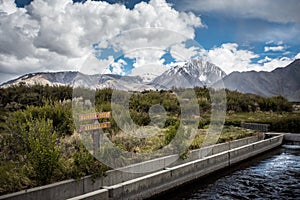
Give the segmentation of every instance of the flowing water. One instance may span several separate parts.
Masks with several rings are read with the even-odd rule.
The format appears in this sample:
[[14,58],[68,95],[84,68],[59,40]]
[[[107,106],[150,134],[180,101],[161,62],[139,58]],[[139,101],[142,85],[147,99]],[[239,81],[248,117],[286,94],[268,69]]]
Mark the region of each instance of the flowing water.
[[203,178],[171,191],[155,198],[158,199],[186,199],[190,200],[205,199],[276,199],[300,199],[300,150],[291,150],[280,148],[267,153],[263,155],[251,160],[230,168],[228,168],[219,173]]

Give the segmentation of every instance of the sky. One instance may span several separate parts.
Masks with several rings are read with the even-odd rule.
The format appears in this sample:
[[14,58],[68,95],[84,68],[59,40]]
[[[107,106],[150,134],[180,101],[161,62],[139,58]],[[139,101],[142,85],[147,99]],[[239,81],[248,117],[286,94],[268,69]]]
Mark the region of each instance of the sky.
[[144,1],[136,0],[109,0],[105,1],[79,0],[0,0],[0,84],[24,74],[38,72],[71,71],[78,71],[88,74],[111,73],[123,75],[158,75],[176,65],[198,57],[215,64],[228,74],[234,71],[271,71],[279,67],[283,67],[300,57],[300,0],[151,0]]

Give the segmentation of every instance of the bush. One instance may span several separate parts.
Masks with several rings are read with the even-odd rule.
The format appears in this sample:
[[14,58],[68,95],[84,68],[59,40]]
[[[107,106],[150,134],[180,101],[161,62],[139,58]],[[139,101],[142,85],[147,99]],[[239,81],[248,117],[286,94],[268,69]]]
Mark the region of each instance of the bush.
[[206,126],[210,124],[210,119],[202,118],[203,119],[199,120],[198,129],[202,129],[206,127]]
[[8,115],[4,124],[4,128],[17,137],[20,132],[20,125],[25,123],[26,125],[26,120],[31,119],[35,119],[39,120],[44,119],[51,119],[52,123],[52,126],[58,135],[59,136],[71,135],[74,131],[75,127],[73,120],[71,106],[70,104],[63,104],[56,102],[52,103],[46,102],[44,106],[39,107],[31,106],[27,106],[25,110],[19,110],[8,114]]
[[240,126],[242,122],[251,123],[257,123],[270,124],[270,126],[269,131],[276,132],[286,132],[299,133],[300,127],[300,114],[298,113],[286,113],[264,112],[257,112],[255,113],[236,113],[227,115],[225,123],[225,125],[232,126]]
[[174,118],[168,117],[166,120],[164,128],[171,126],[179,126],[180,121],[176,118]]
[[104,165],[94,158],[80,142],[76,147],[77,150],[73,156],[74,160],[72,171],[72,175],[71,173],[72,178],[76,178],[77,179],[84,176],[88,175],[92,175],[94,177],[103,176],[105,171],[109,169],[109,168]]
[[177,131],[177,128],[174,126],[170,126],[165,132],[165,145],[167,145],[173,140],[176,135]]
[[57,168],[60,155],[60,148],[56,145],[57,139],[57,134],[53,129],[52,120],[40,119],[42,120],[26,120],[26,125],[23,125],[22,129],[22,133],[23,141],[28,141],[28,143],[24,143],[28,150],[28,163],[32,166],[36,180],[38,184],[45,184],[50,183],[55,168]]
[[12,161],[5,161],[1,160],[0,163],[0,195],[7,193],[15,192],[20,190],[25,189],[31,186],[31,187],[35,186],[34,182],[26,175],[33,169],[29,169],[28,165],[24,164],[20,165],[19,163]]
[[300,129],[300,116],[291,116],[284,118],[280,118],[269,121],[266,121],[266,123],[270,124],[270,131],[277,132],[284,132],[299,133]]

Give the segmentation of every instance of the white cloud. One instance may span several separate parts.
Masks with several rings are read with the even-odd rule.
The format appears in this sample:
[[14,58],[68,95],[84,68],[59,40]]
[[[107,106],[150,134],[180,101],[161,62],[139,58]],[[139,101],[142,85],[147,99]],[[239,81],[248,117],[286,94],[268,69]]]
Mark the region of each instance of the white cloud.
[[218,0],[196,0],[192,1],[188,0],[182,0],[178,2],[178,7],[184,7],[185,9],[203,12],[215,12],[225,14],[229,16],[236,17],[260,19],[266,20],[272,22],[286,23],[291,22],[300,22],[300,17],[299,12],[300,8],[300,4],[299,0],[245,0],[241,1],[237,0],[226,0],[222,1]]
[[10,14],[16,12],[17,9],[14,1],[10,0],[0,0],[0,6],[1,4],[0,11],[7,13],[8,14]]
[[279,41],[278,40],[277,45],[283,45],[283,41]]
[[211,62],[220,67],[224,71],[228,74],[234,71],[253,71],[251,70],[260,71],[271,71],[279,67],[285,67],[295,59],[300,56],[299,54],[294,58],[283,57],[275,58],[266,57],[260,60],[255,63],[252,62],[252,59],[259,58],[259,55],[253,52],[248,50],[240,49],[239,48],[238,44],[234,43],[224,43],[220,47],[216,47],[210,50],[203,50],[202,52],[203,58],[210,62]]
[[[112,64],[114,74],[123,74],[123,66],[127,64],[122,61],[115,63],[112,55],[105,59],[99,60],[92,56],[94,52],[92,45],[99,42],[99,47],[103,48],[110,47],[117,51],[123,51],[124,57],[136,60],[131,75],[139,75],[147,73],[158,75],[170,67],[163,65],[164,61],[162,57],[168,49],[176,61],[187,60],[201,52],[205,58],[219,66],[227,73],[234,71],[263,70],[269,71],[277,67],[283,67],[293,59],[284,57],[273,59],[266,57],[254,65],[251,60],[260,56],[251,51],[242,49],[235,43],[227,43],[209,50],[205,50],[195,46],[187,48],[184,42],[195,37],[195,28],[202,26],[201,19],[192,13],[177,11],[163,0],[152,0],[148,3],[142,2],[138,4],[131,10],[120,4],[110,4],[106,2],[89,0],[84,3],[74,3],[70,0],[35,0],[28,6],[24,8],[17,8],[13,0],[0,0],[0,83],[10,77],[30,72],[45,71],[80,70],[87,74],[109,73],[108,65]],[[230,0],[226,1],[202,0],[189,3],[181,0],[178,4],[185,2],[188,8],[193,3],[193,9],[208,12],[215,11],[246,18],[258,18],[278,22],[299,22],[299,2],[291,0],[287,3],[283,1],[260,1],[256,0],[236,1]],[[295,35],[299,35],[299,29],[295,28],[290,31],[270,31],[263,40],[275,40],[267,44],[269,52],[277,49],[284,44],[280,41]],[[300,58],[299,54],[294,58]],[[294,3],[293,8],[289,6]]]
[[148,79],[152,79],[161,74],[167,70],[169,69],[169,67],[164,65],[161,65],[161,67],[157,67],[157,64],[152,63],[148,63],[142,67],[138,68],[134,68],[131,73],[131,75],[136,76],[144,76],[150,78]]
[[264,43],[268,45],[270,44],[274,44],[274,41],[272,40],[270,40],[266,42]]
[[288,55],[292,53],[290,51],[286,51],[281,54],[286,55]]
[[82,66],[80,71],[85,74],[93,75],[94,74],[100,74],[111,73],[109,69],[109,67],[113,62],[114,64],[114,58],[111,56],[110,56],[106,59],[98,59],[92,54],[91,54],[85,58],[83,63],[80,65]]
[[278,41],[270,40],[264,43],[267,45],[279,45],[277,46],[282,45],[285,43],[281,40]]
[[[242,26],[238,26],[234,31],[237,36],[239,41],[251,41],[264,43],[267,41],[273,40],[273,42],[268,44],[271,44],[277,46],[282,45],[280,41],[284,41],[285,43],[292,44],[299,43],[300,41],[300,23],[290,23],[282,24],[274,23],[270,23],[260,20],[254,20],[256,21],[248,20],[243,20],[238,17],[237,17],[233,19],[236,20],[239,24],[243,24]],[[244,22],[242,23],[239,22],[240,20]],[[257,28],[252,28],[255,27]]]
[[294,59],[293,58],[283,57],[281,58],[276,58],[264,63],[262,66],[258,66],[257,68],[259,69],[260,68],[259,72],[260,71],[271,71],[275,69],[280,67],[284,67],[291,63]]
[[121,59],[118,60],[118,61],[111,64],[112,68],[112,73],[121,75],[125,75],[124,69],[123,67],[128,64],[127,63],[125,60]]
[[180,43],[182,44],[177,44],[171,47],[170,52],[170,53],[175,60],[176,62],[185,61],[190,58],[195,57],[197,55],[199,55],[200,47],[198,47],[192,46],[188,48],[184,45],[186,44]]
[[201,52],[203,53],[204,58],[222,68],[223,71],[228,74],[232,72],[233,71],[245,71],[252,70],[251,59],[258,58],[259,56],[252,52],[247,50],[239,50],[238,48],[238,44],[234,43],[226,43],[219,46],[221,47],[216,47],[210,50]]
[[[192,13],[178,12],[173,8],[164,0],[152,0],[148,3],[142,2],[138,4],[132,9],[127,9],[124,5],[118,4],[110,4],[106,2],[89,0],[84,3],[73,3],[72,0],[33,0],[30,5],[24,8],[17,8],[13,0],[0,0],[0,69],[1,73],[20,74],[38,71],[69,70],[78,70],[87,57],[93,52],[92,45],[96,43],[100,42],[100,47],[112,46],[116,49],[122,50],[127,58],[132,58],[137,60],[135,67],[139,67],[150,61],[158,63],[162,62],[161,57],[166,49],[171,47],[176,42],[180,43],[187,39],[192,39],[195,35],[195,27],[201,26],[201,19]],[[97,63],[105,65],[112,59],[108,58],[98,62],[92,61],[93,65]],[[143,49],[148,47],[161,49],[154,53]],[[134,50],[140,48],[139,52],[134,55]],[[89,72],[92,73],[93,69],[89,68]],[[0,76],[0,81],[4,80]],[[107,67],[102,65],[100,68]],[[125,33],[129,31],[130,35]]]
[[300,59],[300,53],[298,53],[295,57],[295,59]]
[[265,58],[258,61],[259,64],[265,63],[271,61],[272,59],[270,57],[266,56]]
[[285,47],[283,46],[265,46],[264,49],[265,52],[272,51],[284,51],[285,49]]

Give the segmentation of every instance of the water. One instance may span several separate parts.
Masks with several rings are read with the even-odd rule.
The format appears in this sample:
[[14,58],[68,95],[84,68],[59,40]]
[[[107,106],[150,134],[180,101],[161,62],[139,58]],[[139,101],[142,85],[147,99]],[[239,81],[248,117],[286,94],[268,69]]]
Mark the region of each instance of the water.
[[193,200],[202,199],[259,199],[300,199],[300,150],[291,150],[280,148],[282,149],[277,149],[264,155],[234,167],[227,169],[220,173],[212,175],[202,179],[200,179],[185,186],[176,189],[156,198],[157,199]]

